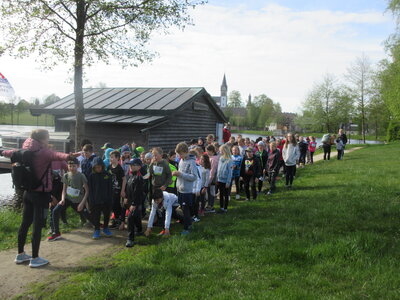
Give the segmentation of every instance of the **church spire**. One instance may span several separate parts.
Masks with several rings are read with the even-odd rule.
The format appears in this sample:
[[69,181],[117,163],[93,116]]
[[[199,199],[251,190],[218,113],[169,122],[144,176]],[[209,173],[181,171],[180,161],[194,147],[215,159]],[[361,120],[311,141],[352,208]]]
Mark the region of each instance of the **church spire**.
[[222,108],[223,108],[227,106],[227,101],[228,87],[226,82],[226,78],[225,74],[224,74],[222,83],[221,88],[220,106]]

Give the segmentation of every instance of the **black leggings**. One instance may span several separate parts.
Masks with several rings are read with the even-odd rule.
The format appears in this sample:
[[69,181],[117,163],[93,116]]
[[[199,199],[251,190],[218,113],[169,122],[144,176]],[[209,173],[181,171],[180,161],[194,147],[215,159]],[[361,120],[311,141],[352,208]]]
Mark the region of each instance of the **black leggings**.
[[114,219],[117,221],[124,222],[125,218],[125,209],[122,208],[121,201],[121,195],[119,194],[114,194],[113,196],[113,200],[112,211],[114,214]]
[[241,185],[240,181],[240,177],[233,177],[229,189],[229,195],[231,195],[232,185],[233,187],[233,182],[235,182],[236,192],[237,195],[241,194],[240,193],[241,188],[240,185]]
[[296,168],[296,165],[292,165],[294,166],[286,166],[286,185],[290,185],[290,186],[292,185],[295,172]]
[[220,208],[226,209],[228,208],[229,196],[229,188],[226,187],[226,183],[219,182],[217,183],[220,193]]
[[32,239],[32,257],[34,258],[38,257],[40,245],[42,228],[44,225],[48,211],[49,204],[51,197],[50,192],[24,192],[23,197],[23,201],[24,205],[22,222],[19,229],[18,234],[18,253],[24,252],[24,248],[26,241],[27,234],[30,227],[33,222]]
[[128,219],[128,239],[133,241],[135,236],[135,228],[137,232],[142,232],[142,208],[140,204],[138,207],[137,205],[135,209],[133,212],[129,212]]
[[314,152],[310,152],[310,163],[313,164],[313,160]]
[[324,160],[330,160],[331,146],[332,145],[324,144],[323,143],[324,156]]
[[111,212],[110,204],[97,204],[92,207],[91,208],[91,219],[92,219],[95,230],[100,230],[100,222],[101,214],[103,214],[104,222],[104,227],[102,228],[108,228],[108,226],[110,218],[110,210]]
[[184,230],[188,230],[189,228],[192,224],[192,220],[190,212],[190,207],[192,206],[193,202],[193,194],[191,193],[179,193],[178,191],[178,201],[182,209],[184,216],[183,215],[183,220]]
[[63,205],[58,204],[52,211],[51,214],[51,220],[52,218],[51,227],[52,233],[56,234],[60,234],[59,227],[59,222],[60,216],[69,206],[73,208],[73,210],[79,214],[84,220],[89,220],[91,219],[89,214],[85,207],[81,212],[78,212],[78,209],[79,203],[74,203],[67,199],[65,199],[65,204]]
[[306,161],[306,159],[307,151],[300,151],[299,163],[304,165]]

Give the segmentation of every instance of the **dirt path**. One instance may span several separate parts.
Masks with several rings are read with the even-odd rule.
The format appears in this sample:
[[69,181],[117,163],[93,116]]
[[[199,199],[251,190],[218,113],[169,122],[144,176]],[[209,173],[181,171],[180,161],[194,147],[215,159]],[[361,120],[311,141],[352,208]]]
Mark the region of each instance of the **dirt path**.
[[[346,158],[346,154],[350,153],[357,150],[364,148],[362,147],[357,147],[353,148],[350,149],[346,150],[345,149],[344,155],[344,159]],[[323,153],[321,153],[314,156],[314,162],[321,161],[323,160]],[[330,159],[337,159],[337,152],[335,151],[332,151],[331,154]],[[331,149],[333,150],[333,148]]]
[[[0,252],[0,299],[7,299],[24,292],[29,284],[36,283],[42,281],[47,277],[57,272],[79,266],[81,261],[86,258],[105,251],[112,246],[119,245],[123,246],[126,240],[127,231],[113,231],[114,236],[110,238],[103,237],[99,240],[91,240],[93,229],[83,228],[63,235],[63,239],[52,242],[42,241],[40,249],[40,255],[50,261],[50,265],[38,269],[29,268],[28,264],[16,265],[13,261],[18,250],[14,249]],[[323,160],[323,154],[319,154],[314,157],[315,162]],[[345,158],[347,153],[361,149],[363,147],[357,147],[345,151]],[[31,254],[31,246],[27,243],[26,248],[27,253]],[[336,155],[332,155],[331,159],[336,159]]]
[[[116,245],[125,245],[127,231],[113,231],[114,236],[109,238],[103,237],[99,240],[93,240],[91,237],[93,233],[93,229],[83,228],[63,235],[63,239],[52,242],[42,241],[40,248],[40,256],[47,259],[51,262],[48,266],[40,268],[30,268],[27,263],[19,265],[14,264],[14,259],[17,252],[16,249],[4,251],[0,252],[0,299],[7,299],[24,292],[28,284],[39,282],[58,271],[64,270],[79,266],[79,263],[86,258],[103,252],[111,246]],[[27,243],[25,250],[29,255],[31,252],[31,245]]]

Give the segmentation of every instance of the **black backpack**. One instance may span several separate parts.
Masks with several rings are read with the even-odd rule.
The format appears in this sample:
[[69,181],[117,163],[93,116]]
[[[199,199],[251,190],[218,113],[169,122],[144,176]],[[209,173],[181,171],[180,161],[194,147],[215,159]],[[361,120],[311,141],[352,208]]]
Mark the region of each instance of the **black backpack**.
[[[48,173],[51,164],[49,164],[42,176],[39,178],[36,177],[33,165],[34,156],[37,151],[33,151],[25,149],[14,152],[11,157],[12,169],[11,173],[12,175],[13,184],[16,189],[30,191],[34,190],[38,188],[42,185],[42,180]],[[43,188],[44,191],[44,185]]]

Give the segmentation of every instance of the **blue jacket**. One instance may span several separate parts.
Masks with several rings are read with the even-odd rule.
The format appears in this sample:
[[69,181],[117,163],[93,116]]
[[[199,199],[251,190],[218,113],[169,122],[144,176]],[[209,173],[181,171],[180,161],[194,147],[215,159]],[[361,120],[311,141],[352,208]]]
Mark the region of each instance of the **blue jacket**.
[[231,184],[233,171],[233,166],[234,164],[232,159],[226,159],[222,157],[219,160],[218,166],[217,177],[217,181],[222,183]]
[[111,206],[113,197],[112,176],[110,173],[106,172],[103,160],[99,157],[94,157],[92,164],[93,169],[97,165],[102,165],[102,172],[100,173],[93,172],[90,176],[88,181],[89,191],[89,200],[90,206],[104,204]]
[[85,175],[88,180],[92,171],[92,162],[96,156],[95,154],[91,154],[93,155],[87,159],[88,158],[84,158],[81,163],[81,170],[84,175]]
[[233,171],[233,175],[232,173],[233,178],[241,177],[240,176],[241,163],[243,158],[241,155],[232,155],[233,164],[234,166]]

